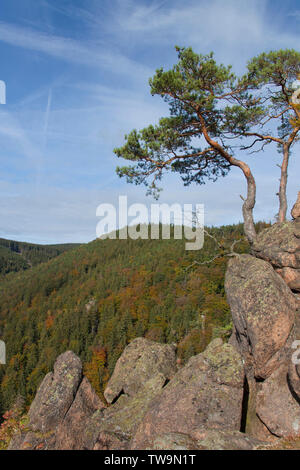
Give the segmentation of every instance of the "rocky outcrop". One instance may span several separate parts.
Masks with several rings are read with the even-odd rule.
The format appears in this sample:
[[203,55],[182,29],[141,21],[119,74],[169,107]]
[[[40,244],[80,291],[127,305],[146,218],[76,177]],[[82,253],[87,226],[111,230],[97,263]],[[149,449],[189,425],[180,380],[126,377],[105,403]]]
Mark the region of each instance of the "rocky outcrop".
[[14,437],[10,445],[10,449],[25,449],[63,450],[86,449],[94,450],[117,449],[127,449],[136,430],[145,415],[149,404],[163,388],[165,384],[177,371],[176,364],[175,349],[174,345],[165,345],[149,341],[143,338],[137,338],[129,344],[118,361],[113,375],[105,392],[108,401],[114,402],[110,407],[106,407],[101,401],[92,388],[87,378],[82,377],[82,365],[80,359],[70,351],[59,356],[54,366],[54,370],[45,377],[29,410],[30,423],[28,432]]
[[140,425],[132,442],[131,449],[151,449],[154,441],[158,435],[174,432],[184,434],[189,434],[194,430],[204,426],[233,430],[240,430],[241,424],[244,376],[243,368],[240,356],[230,344],[223,344],[222,340],[218,339],[211,343],[205,352],[191,358],[188,362],[174,377],[150,405],[148,411]]
[[223,344],[222,340],[214,340],[203,353],[190,359],[187,365],[177,371],[175,352],[174,346],[160,344],[140,338],[128,345],[118,362],[105,394],[113,404],[107,408],[96,395],[87,379],[82,376],[82,363],[74,353],[68,352],[60,356],[55,363],[54,372],[47,375],[41,385],[29,411],[30,421],[30,429],[22,435],[15,435],[9,449],[80,449],[107,450],[137,448],[151,448],[157,445],[159,435],[165,435],[163,442],[178,442],[172,444],[175,449],[179,445],[188,448],[204,448],[204,444],[199,444],[200,438],[192,434],[204,426],[225,431],[239,430],[241,425],[244,375],[241,359],[237,351],[229,344]]
[[150,341],[144,338],[136,338],[128,345],[117,362],[114,372],[106,387],[104,395],[108,403],[111,403],[122,393],[128,396],[132,396],[136,395],[149,379],[153,379],[157,376],[163,377],[165,381],[169,380],[176,372],[176,359],[175,355],[176,347],[172,345],[161,344]]
[[252,255],[240,255],[230,260],[227,271],[225,285],[227,298],[231,308],[234,326],[234,334],[230,341],[240,352],[244,360],[249,392],[247,411],[246,431],[261,439],[272,440],[280,438],[296,439],[300,437],[300,367],[294,357],[296,353],[293,349],[298,343],[294,340],[300,340],[300,312],[299,308],[300,276],[300,220],[298,212],[299,198],[293,209],[292,214],[295,220],[274,225],[260,233],[252,248]]
[[265,379],[270,376],[290,353],[290,347],[287,343],[293,329],[297,304],[294,296],[284,281],[274,270],[270,264],[265,261],[249,255],[242,255],[230,260],[226,274],[225,285],[227,298],[230,305],[239,349],[245,363],[245,367],[248,375],[252,375],[258,379]]

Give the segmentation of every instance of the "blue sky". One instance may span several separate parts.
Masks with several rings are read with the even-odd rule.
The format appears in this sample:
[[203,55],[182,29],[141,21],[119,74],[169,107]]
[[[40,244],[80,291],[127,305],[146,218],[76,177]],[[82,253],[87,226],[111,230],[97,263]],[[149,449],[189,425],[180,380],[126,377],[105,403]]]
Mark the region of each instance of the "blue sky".
[[[0,0],[0,79],[6,82],[7,90],[6,105],[0,105],[1,170],[0,175],[0,237],[43,243],[90,241],[96,237],[96,208],[101,203],[116,203],[119,195],[127,194],[130,202],[154,202],[146,197],[144,188],[128,185],[115,175],[115,166],[121,162],[113,155],[113,148],[122,144],[124,134],[134,128],[140,128],[156,121],[167,112],[166,107],[158,97],[150,97],[148,79],[159,66],[170,67],[177,61],[174,45],[191,46],[199,53],[214,51],[218,60],[224,63],[232,63],[237,73],[242,73],[248,59],[261,52],[281,48],[300,48],[300,1],[256,0],[187,0],[183,1],[99,0]],[[239,195],[245,193],[245,183],[238,170],[233,170],[227,177],[216,183],[185,188],[176,175],[165,178],[161,202],[204,203],[206,223],[217,225],[241,221],[241,200]],[[280,157],[275,147],[270,147],[264,154],[248,157],[258,184],[258,198],[255,214],[256,219],[271,220],[277,212],[277,193]],[[299,186],[300,163],[299,146],[295,148],[291,161],[288,194],[290,204],[294,202]]]

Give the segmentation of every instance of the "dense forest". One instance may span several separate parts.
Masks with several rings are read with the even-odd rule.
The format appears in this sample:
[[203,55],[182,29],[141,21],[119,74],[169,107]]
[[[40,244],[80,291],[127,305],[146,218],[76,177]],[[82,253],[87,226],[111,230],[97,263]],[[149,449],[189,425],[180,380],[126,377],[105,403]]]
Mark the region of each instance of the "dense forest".
[[66,251],[78,246],[78,244],[68,244],[46,245],[30,244],[32,243],[21,242],[0,238],[0,277],[9,273],[10,272],[16,272],[21,270],[25,270],[40,263],[45,262],[57,256]]
[[[242,224],[209,229],[203,249],[199,251],[185,251],[185,240],[121,240],[99,239],[63,253],[58,257],[27,270],[9,274],[2,279],[0,287],[0,336],[7,344],[7,365],[0,367],[0,401],[2,413],[11,407],[16,397],[23,396],[28,404],[32,401],[38,386],[60,353],[70,349],[82,358],[86,375],[100,395],[119,357],[127,343],[135,337],[144,336],[152,340],[178,344],[178,359],[183,363],[191,356],[203,350],[214,335],[227,337],[230,333],[230,312],[224,295],[224,277],[228,251],[234,240],[240,240],[234,246],[235,252],[247,252],[249,247],[243,236]],[[259,230],[266,224],[258,224]]]

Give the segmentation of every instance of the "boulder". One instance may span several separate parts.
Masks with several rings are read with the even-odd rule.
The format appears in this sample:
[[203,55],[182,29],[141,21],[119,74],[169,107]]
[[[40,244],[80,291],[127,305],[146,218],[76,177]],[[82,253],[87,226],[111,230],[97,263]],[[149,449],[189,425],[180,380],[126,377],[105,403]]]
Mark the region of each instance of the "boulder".
[[284,280],[291,290],[295,291],[296,292],[300,292],[300,269],[296,269],[288,267],[285,267],[280,269],[276,269],[276,271]]
[[79,358],[71,351],[68,351],[59,356],[54,365],[54,372],[47,374],[39,388],[35,398],[29,410],[30,425],[33,431],[39,431],[43,433],[50,431],[56,428],[62,421],[74,400],[77,391],[82,378],[82,364]]
[[273,224],[270,228],[263,229],[258,235],[252,247],[252,251],[253,255],[269,262],[276,268],[281,268],[288,267],[296,269],[300,269],[300,218],[296,220]]
[[188,362],[173,378],[154,399],[150,404],[147,413],[138,428],[131,445],[131,449],[152,449],[154,440],[160,435],[171,433],[190,434],[194,430],[204,426],[233,430],[239,430],[241,425],[244,376],[243,365],[239,354],[230,344],[224,344],[220,338],[210,344],[205,352],[191,358]]
[[112,450],[128,448],[131,439],[135,433],[137,428],[142,421],[147,411],[149,404],[159,393],[163,388],[166,380],[164,374],[158,374],[146,382],[138,391],[135,395],[131,396],[122,394],[116,402],[106,409],[101,410],[97,410],[88,422],[85,427],[83,438],[83,448],[88,449],[106,450],[108,448]]
[[300,217],[300,192],[299,190],[297,200],[292,209],[291,214],[294,220],[295,219]]
[[245,368],[248,376],[254,376],[259,379],[265,379],[271,375],[286,358],[290,351],[290,345],[288,341],[290,337],[295,318],[295,313],[298,305],[294,295],[283,280],[275,271],[269,263],[249,255],[241,255],[230,260],[228,266],[225,279],[225,288],[232,315],[240,352],[244,360]]
[[283,364],[267,379],[262,383],[260,385],[256,400],[256,412],[259,418],[274,436],[294,438],[300,437],[300,410],[299,401],[294,398],[290,390],[287,378],[287,368],[285,364]]
[[122,392],[129,396],[134,396],[139,390],[143,388],[146,382],[158,375],[163,375],[166,381],[170,379],[177,371],[175,354],[176,348],[174,345],[161,344],[142,338],[136,338],[126,347],[123,353],[117,362],[114,372],[105,389],[104,395],[108,403],[115,401]]

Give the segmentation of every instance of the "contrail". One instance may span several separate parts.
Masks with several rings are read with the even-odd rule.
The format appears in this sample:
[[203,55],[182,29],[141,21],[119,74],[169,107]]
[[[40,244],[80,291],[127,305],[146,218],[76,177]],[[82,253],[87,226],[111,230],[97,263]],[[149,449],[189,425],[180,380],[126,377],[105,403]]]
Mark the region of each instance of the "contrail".
[[40,187],[40,183],[42,174],[43,161],[45,160],[45,157],[47,145],[47,138],[51,108],[52,98],[52,88],[49,89],[49,90],[47,103],[45,113],[45,117],[44,124],[42,132],[42,139],[41,146],[42,144],[41,151],[41,155],[38,161],[36,176],[36,190],[38,191]]
[[49,89],[47,105],[45,115],[45,119],[43,132],[44,138],[44,149],[45,149],[47,141],[47,135],[49,120],[50,113],[51,109],[52,97],[52,88]]

